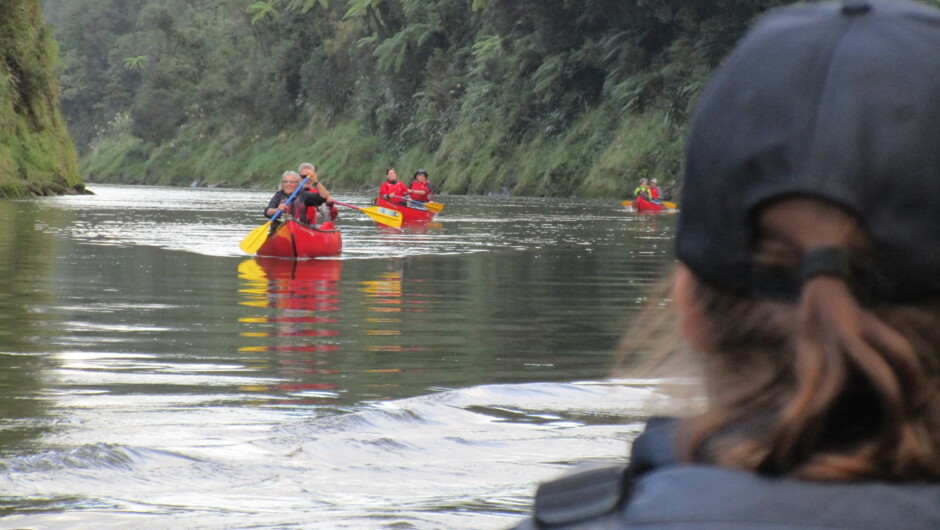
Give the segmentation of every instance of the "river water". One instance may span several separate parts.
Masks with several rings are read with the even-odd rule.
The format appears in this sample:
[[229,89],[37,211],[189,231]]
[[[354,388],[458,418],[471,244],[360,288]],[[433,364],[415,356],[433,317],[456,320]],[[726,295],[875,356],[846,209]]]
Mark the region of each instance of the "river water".
[[[447,207],[432,225],[400,231],[380,228],[359,212],[344,209],[336,222],[343,232],[344,250],[340,258],[297,262],[253,259],[237,249],[240,239],[265,220],[259,214],[270,192],[89,185],[95,195],[0,201],[0,405],[0,526],[40,528],[257,528],[507,528],[529,512],[535,486],[579,461],[623,459],[656,393],[646,382],[609,379],[617,340],[671,264],[674,216],[640,216],[624,211],[618,200],[564,200],[525,198],[438,196]],[[343,202],[368,206],[365,195],[337,194]]]

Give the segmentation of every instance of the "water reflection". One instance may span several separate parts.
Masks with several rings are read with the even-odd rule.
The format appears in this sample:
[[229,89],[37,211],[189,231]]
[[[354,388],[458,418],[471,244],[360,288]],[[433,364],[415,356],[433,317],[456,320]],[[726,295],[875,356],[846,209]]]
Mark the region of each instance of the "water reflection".
[[669,265],[674,216],[636,217],[609,201],[554,201],[525,198],[453,197],[439,223],[385,232],[364,216],[343,217],[345,248],[340,260],[290,261],[249,259],[236,246],[259,222],[257,209],[269,192],[95,186],[96,195],[21,200],[7,213],[0,202],[0,323],[0,410],[3,414],[0,448],[21,451],[0,460],[0,509],[6,525],[21,527],[334,527],[505,528],[531,505],[532,483],[555,475],[567,460],[621,456],[632,433],[631,420],[645,415],[645,384],[630,388],[602,381],[610,372],[611,352],[625,324]]
[[644,214],[642,213],[637,215],[637,219],[639,222],[639,230],[643,232],[656,233],[660,232],[658,224],[660,215],[659,213],[648,213]]
[[[327,311],[334,312],[340,310],[337,284],[341,279],[343,262],[338,260],[291,260],[275,258],[256,257],[242,262],[239,266],[239,277],[254,285],[253,294],[259,294],[263,291],[267,301],[263,305],[288,312],[293,309],[302,312],[317,311]],[[259,300],[253,300],[245,305],[259,305]],[[262,291],[257,290],[258,285],[263,287]]]
[[378,230],[383,233],[390,234],[402,233],[423,234],[438,232],[444,227],[443,223],[438,221],[425,222],[417,221],[404,221],[400,228],[395,228],[384,225],[376,224]]
[[41,285],[49,280],[54,239],[35,228],[44,212],[9,201],[0,201],[0,268],[0,276],[4,279],[0,294],[0,416],[2,423],[0,430],[0,447],[4,452],[13,451],[28,447],[32,439],[44,432],[42,417],[46,416],[47,408],[42,397],[42,374],[47,358],[33,354],[44,351],[48,347],[44,339],[50,328],[48,318],[39,308],[48,302],[48,295],[42,292]]
[[[249,364],[258,369],[269,369],[268,364],[273,362],[276,373],[285,380],[276,385],[276,390],[295,396],[294,402],[323,403],[336,397],[339,385],[333,381],[341,372],[331,367],[331,356],[340,349],[332,340],[339,336],[337,328],[341,307],[339,291],[343,262],[336,260],[290,260],[258,257],[242,261],[238,268],[239,278],[244,282],[239,292],[242,296],[241,305],[275,310],[256,317],[243,317],[238,320],[250,331],[242,331],[240,336],[259,339],[262,345],[242,346],[238,351],[250,355]],[[262,392],[273,389],[262,385],[253,385],[243,390]]]

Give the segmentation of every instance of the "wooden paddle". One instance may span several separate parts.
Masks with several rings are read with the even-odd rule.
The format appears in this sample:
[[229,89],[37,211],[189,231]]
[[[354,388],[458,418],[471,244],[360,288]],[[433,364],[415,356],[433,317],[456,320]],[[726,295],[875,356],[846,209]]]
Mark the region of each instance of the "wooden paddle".
[[334,204],[357,210],[367,215],[378,223],[396,228],[400,228],[403,220],[400,212],[384,208],[376,207],[369,207],[363,208],[333,200]]
[[393,195],[392,198],[402,201],[408,201],[407,207],[411,207],[416,209],[420,209],[423,207],[428,210],[435,214],[438,214],[444,209],[444,205],[442,203],[432,202],[422,202],[411,199],[412,200],[407,199],[397,196]]
[[[666,208],[675,210],[676,208],[677,210],[677,203],[668,201],[662,201],[662,203]],[[626,200],[621,202],[624,207],[628,207],[631,206],[633,201],[629,200]]]
[[[269,221],[253,230],[243,239],[239,245],[240,249],[249,254],[255,254],[259,248],[263,245],[269,235],[269,231],[272,224],[280,215],[283,212],[279,209],[270,219]],[[284,203],[289,204],[300,191],[304,189],[305,184],[310,177],[307,177],[299,184],[297,188]]]

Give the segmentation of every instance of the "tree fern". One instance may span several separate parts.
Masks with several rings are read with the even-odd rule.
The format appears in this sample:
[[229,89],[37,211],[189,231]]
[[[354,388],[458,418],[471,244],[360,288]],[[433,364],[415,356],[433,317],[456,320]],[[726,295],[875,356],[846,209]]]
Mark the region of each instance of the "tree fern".
[[251,23],[255,24],[266,19],[274,20],[278,17],[279,13],[277,9],[280,0],[259,0],[249,5],[246,9],[246,13],[252,16]]
[[147,56],[145,55],[140,55],[140,56],[124,58],[123,63],[123,67],[128,70],[134,70],[139,71],[143,70]]
[[295,11],[299,11],[302,13],[306,13],[316,6],[320,6],[323,9],[329,9],[329,0],[291,0],[287,7],[287,10]]

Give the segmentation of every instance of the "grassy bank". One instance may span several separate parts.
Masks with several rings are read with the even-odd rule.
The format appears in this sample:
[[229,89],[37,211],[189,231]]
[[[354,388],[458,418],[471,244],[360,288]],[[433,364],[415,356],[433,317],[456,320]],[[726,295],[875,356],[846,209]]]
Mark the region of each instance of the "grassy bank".
[[395,166],[406,181],[417,168],[425,168],[440,191],[458,194],[505,194],[538,196],[621,197],[632,191],[640,177],[655,177],[667,184],[675,180],[680,166],[681,144],[678,132],[658,113],[621,117],[600,109],[582,117],[561,135],[541,135],[514,145],[507,140],[509,133],[492,124],[460,124],[445,136],[435,153],[416,148],[397,155],[379,139],[349,119],[336,121],[330,128],[316,119],[303,129],[268,133],[253,131],[238,132],[222,128],[186,129],[156,149],[131,135],[126,123],[115,122],[109,135],[99,140],[82,160],[81,170],[89,181],[187,186],[191,185],[254,188],[272,188],[283,170],[295,169],[300,162],[309,161],[319,165],[321,176],[336,190],[364,190],[378,186],[388,165]]

